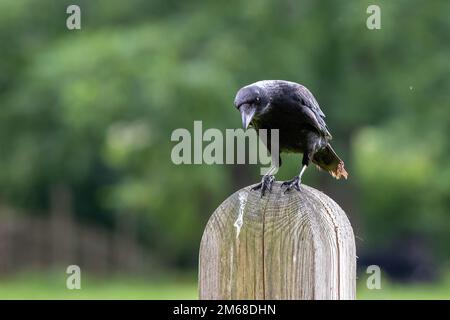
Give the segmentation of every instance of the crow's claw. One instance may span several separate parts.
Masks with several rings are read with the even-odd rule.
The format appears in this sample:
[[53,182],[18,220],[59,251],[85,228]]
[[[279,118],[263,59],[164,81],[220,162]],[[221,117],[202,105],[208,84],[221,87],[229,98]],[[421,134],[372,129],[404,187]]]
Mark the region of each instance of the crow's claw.
[[272,187],[274,180],[275,179],[273,175],[264,175],[260,183],[250,189],[253,190],[251,191],[261,189],[261,196],[262,198],[268,189],[269,193],[272,191]]
[[293,189],[300,191],[300,189],[301,179],[298,177],[300,176],[297,176],[291,180],[286,181],[282,183],[281,188],[285,187],[284,194],[289,191]]

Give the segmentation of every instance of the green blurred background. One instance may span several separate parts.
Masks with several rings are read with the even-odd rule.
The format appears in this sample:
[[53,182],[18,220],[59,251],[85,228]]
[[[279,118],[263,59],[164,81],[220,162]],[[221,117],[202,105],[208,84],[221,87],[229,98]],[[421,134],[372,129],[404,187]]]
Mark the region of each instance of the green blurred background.
[[[0,11],[0,298],[143,298],[152,299],[197,298],[196,273],[199,241],[210,214],[229,194],[260,179],[257,165],[173,165],[169,154],[176,143],[169,140],[175,128],[193,129],[193,120],[203,120],[203,128],[240,128],[240,116],[233,106],[234,95],[241,86],[263,79],[286,79],[304,84],[313,92],[322,107],[334,137],[334,147],[345,161],[351,177],[346,181],[336,181],[327,174],[309,169],[302,180],[332,196],[348,214],[356,234],[359,272],[358,298],[450,298],[450,35],[450,1],[399,0],[395,1],[272,1],[264,0],[232,1],[117,0],[111,1],[1,0]],[[82,290],[66,290],[66,266],[74,263],[82,267]],[[367,290],[365,267],[372,264],[382,267],[382,290]],[[290,179],[299,169],[300,156],[284,156],[278,180]],[[66,29],[66,7],[72,3],[81,6],[81,30]],[[381,7],[381,30],[368,30],[366,8],[372,3]]]

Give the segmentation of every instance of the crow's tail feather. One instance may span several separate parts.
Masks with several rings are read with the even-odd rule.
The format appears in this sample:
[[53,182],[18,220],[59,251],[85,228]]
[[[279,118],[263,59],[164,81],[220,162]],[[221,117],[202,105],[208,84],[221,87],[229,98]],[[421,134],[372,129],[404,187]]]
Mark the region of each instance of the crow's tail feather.
[[343,177],[347,180],[348,174],[344,167],[344,163],[334,151],[330,144],[327,144],[327,146],[315,153],[313,157],[312,162],[322,169],[329,172],[334,178],[339,179]]

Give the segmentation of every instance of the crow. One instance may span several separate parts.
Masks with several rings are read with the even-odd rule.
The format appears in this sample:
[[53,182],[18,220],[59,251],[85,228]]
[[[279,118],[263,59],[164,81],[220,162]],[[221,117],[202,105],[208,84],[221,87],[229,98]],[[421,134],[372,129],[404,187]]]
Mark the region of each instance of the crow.
[[[282,187],[285,193],[293,189],[300,191],[301,178],[305,170],[311,162],[320,168],[328,172],[336,179],[343,177],[347,179],[348,174],[344,167],[344,163],[338,156],[330,144],[332,137],[324,120],[325,116],[311,92],[303,85],[293,82],[281,80],[264,80],[245,86],[238,91],[234,102],[235,107],[241,112],[242,124],[246,130],[250,125],[258,131],[266,128],[269,135],[271,129],[279,129],[279,152],[303,153],[301,172],[291,180],[282,183]],[[271,191],[274,178],[272,174],[277,167],[272,167],[263,177],[260,183],[251,189],[254,190],[261,189],[261,196],[264,196],[265,191]],[[267,147],[270,153],[270,143],[266,143]],[[281,158],[280,156],[278,167],[281,166]]]

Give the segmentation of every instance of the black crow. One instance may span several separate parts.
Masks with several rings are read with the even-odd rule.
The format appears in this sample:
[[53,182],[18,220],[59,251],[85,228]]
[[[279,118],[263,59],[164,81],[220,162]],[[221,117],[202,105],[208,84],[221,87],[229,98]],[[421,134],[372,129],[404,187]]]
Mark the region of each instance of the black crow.
[[[280,80],[265,80],[251,84],[240,89],[237,94],[234,103],[241,114],[244,130],[250,125],[256,129],[267,129],[269,134],[271,129],[279,129],[279,152],[286,152],[303,153],[302,167],[298,176],[282,184],[286,192],[292,189],[300,190],[301,178],[307,166],[312,162],[320,168],[328,172],[334,177],[338,179],[342,177],[347,178],[348,174],[344,167],[344,163],[335,152],[329,143],[332,137],[324,121],[325,116],[311,92],[305,87],[297,83]],[[274,179],[273,174],[275,167],[263,177],[262,182],[252,189],[261,189],[261,196],[263,196],[266,190],[271,190]],[[270,153],[270,143],[266,144]],[[281,166],[281,157],[278,165]]]

